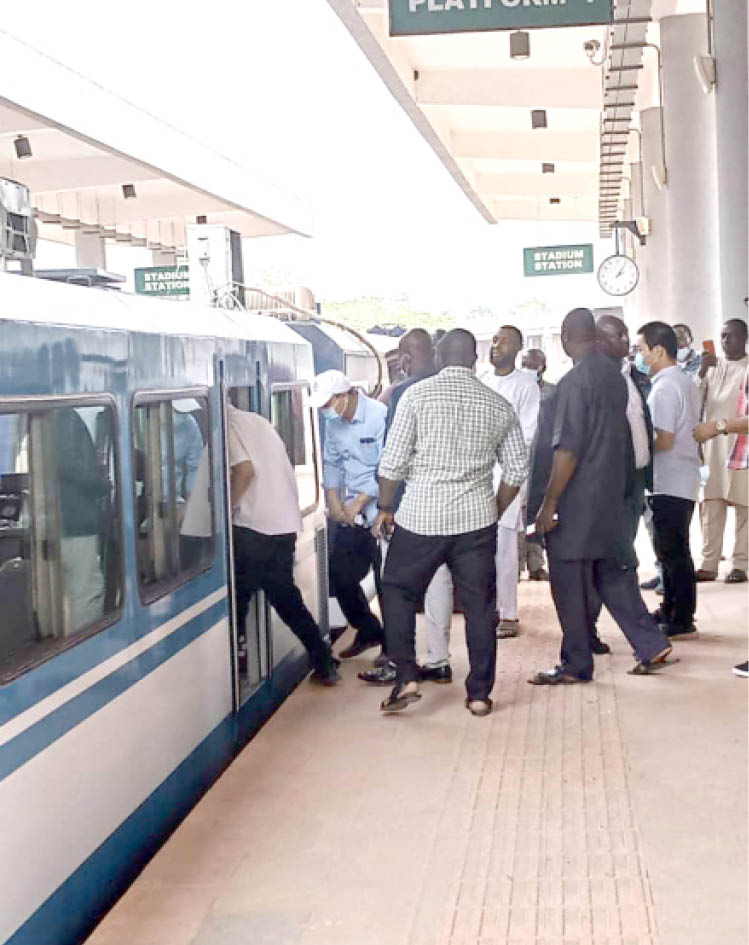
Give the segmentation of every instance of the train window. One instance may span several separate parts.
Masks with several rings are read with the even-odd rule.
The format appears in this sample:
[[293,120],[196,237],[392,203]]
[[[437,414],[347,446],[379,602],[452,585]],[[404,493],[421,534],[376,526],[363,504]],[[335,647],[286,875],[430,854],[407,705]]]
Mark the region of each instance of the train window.
[[20,402],[9,408],[0,405],[0,600],[4,609],[0,626],[0,679],[6,681],[111,623],[119,617],[122,601],[122,542],[115,414],[111,403],[51,402],[28,404]]
[[302,514],[308,514],[316,508],[319,498],[319,483],[315,449],[313,412],[307,401],[305,392],[309,389],[307,385],[276,385],[272,391],[271,404],[271,421],[283,441],[295,472]]
[[143,599],[149,603],[209,566],[214,554],[214,520],[209,437],[209,419],[207,399],[187,392],[178,397],[167,395],[138,395],[134,406],[133,436],[135,479],[135,503],[138,573]]

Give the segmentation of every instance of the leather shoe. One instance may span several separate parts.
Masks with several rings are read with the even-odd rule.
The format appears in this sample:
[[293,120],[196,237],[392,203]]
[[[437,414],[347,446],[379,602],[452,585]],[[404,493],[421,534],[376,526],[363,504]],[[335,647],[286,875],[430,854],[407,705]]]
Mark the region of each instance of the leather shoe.
[[733,584],[744,583],[748,580],[746,572],[739,569],[734,569],[725,577],[725,583]]
[[607,654],[611,652],[610,646],[603,641],[596,635],[591,641],[591,649],[594,654],[599,655]]
[[529,580],[534,581],[549,581],[549,576],[547,571],[543,568],[540,568],[529,572]]
[[309,682],[316,685],[330,687],[334,686],[342,680],[334,665],[330,665],[326,670],[319,669],[312,672],[309,677]]
[[717,572],[708,571],[703,569],[700,569],[696,571],[695,577],[697,582],[711,582],[717,580]]
[[357,678],[366,683],[373,685],[391,685],[395,682],[396,676],[396,666],[392,663],[386,663],[385,665],[357,673]]
[[512,638],[518,636],[519,630],[519,620],[502,619],[496,634],[498,639]]
[[429,681],[441,684],[448,684],[452,683],[452,669],[449,665],[435,667],[419,666],[420,679],[423,681]]
[[695,625],[686,626],[674,623],[660,623],[659,627],[664,634],[670,639],[676,637],[686,637],[696,635],[698,631]]
[[358,656],[370,649],[380,645],[377,641],[355,641],[352,644],[339,652],[338,656],[342,659],[350,659]]
[[563,667],[558,666],[551,670],[540,672],[527,680],[531,685],[570,685],[590,682],[591,680],[581,678],[565,671]]

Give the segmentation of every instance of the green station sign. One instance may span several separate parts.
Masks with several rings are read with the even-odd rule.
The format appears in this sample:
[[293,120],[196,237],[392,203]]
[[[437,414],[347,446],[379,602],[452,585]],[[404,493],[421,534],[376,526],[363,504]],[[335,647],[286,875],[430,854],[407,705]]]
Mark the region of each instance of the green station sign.
[[390,36],[398,36],[530,28],[540,28],[607,24],[613,22],[613,0],[389,0]]
[[161,266],[155,267],[136,268],[134,272],[135,292],[139,294],[144,294],[156,296],[184,296],[189,295],[189,275],[187,267],[176,267]]
[[524,276],[539,276],[569,274],[584,274],[593,272],[593,244],[579,244],[575,245],[552,246],[527,248],[523,249],[524,257]]

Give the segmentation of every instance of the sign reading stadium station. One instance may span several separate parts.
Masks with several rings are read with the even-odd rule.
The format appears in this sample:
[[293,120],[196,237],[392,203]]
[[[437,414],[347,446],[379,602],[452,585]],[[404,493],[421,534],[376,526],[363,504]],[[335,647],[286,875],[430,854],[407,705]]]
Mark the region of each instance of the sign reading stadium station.
[[389,0],[390,36],[397,36],[514,29],[607,24],[613,22],[613,0]]
[[593,272],[593,249],[592,244],[581,244],[577,245],[524,248],[524,268],[525,276],[535,276],[569,274],[584,274]]
[[145,294],[161,296],[180,296],[189,295],[189,282],[188,269],[184,267],[155,267],[135,268],[134,273],[135,293],[140,294]]

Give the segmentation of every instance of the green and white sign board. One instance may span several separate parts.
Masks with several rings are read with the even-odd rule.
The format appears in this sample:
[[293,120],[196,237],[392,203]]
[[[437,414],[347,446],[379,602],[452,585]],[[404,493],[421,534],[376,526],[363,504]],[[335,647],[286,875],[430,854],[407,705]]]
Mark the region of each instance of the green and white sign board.
[[134,272],[135,292],[139,294],[145,294],[157,296],[184,296],[189,295],[189,276],[187,267],[161,267],[136,268]]
[[581,244],[577,245],[524,248],[524,270],[525,276],[538,276],[568,274],[584,274],[593,272],[593,244]]
[[389,0],[390,36],[397,36],[499,30],[523,28],[539,28],[607,24],[613,22],[613,0]]

